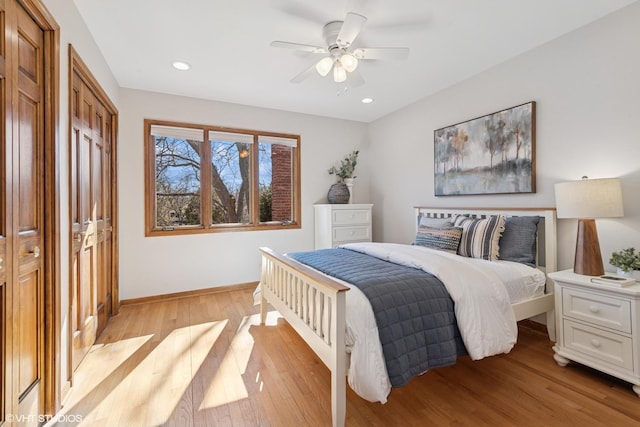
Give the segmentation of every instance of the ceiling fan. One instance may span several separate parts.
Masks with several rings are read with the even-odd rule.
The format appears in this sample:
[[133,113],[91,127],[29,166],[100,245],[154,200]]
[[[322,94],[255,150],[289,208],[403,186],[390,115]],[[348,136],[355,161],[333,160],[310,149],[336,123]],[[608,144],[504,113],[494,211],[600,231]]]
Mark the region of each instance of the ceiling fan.
[[323,28],[323,37],[327,46],[325,47],[281,41],[273,41],[270,46],[284,48],[324,55],[325,56],[294,77],[291,82],[300,83],[316,72],[324,78],[333,70],[333,79],[338,85],[343,84],[352,87],[363,85],[364,79],[357,71],[358,61],[363,60],[388,59],[407,59],[410,50],[404,47],[368,48],[364,47],[352,49],[352,44],[363,28],[367,20],[365,16],[349,11],[343,21],[333,21],[326,24]]

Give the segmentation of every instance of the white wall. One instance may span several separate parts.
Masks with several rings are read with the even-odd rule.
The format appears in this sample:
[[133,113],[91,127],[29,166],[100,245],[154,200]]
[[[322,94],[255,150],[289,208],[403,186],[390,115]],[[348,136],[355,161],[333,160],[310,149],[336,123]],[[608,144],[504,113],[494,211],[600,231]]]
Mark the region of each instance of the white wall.
[[[638,130],[640,118],[640,4],[637,3],[611,15],[374,122],[369,128],[371,166],[386,173],[371,174],[370,189],[374,212],[374,235],[377,241],[407,242],[412,240],[414,232],[412,209],[414,205],[476,207],[554,207],[555,202],[553,185],[557,182],[576,180],[585,174],[591,178],[622,177],[625,218],[597,221],[605,269],[614,270],[607,262],[612,251],[631,246],[640,247],[640,134]],[[529,101],[537,102],[537,136],[536,140],[537,194],[516,195],[435,197],[433,181],[433,130],[524,103]],[[576,220],[559,220],[559,268],[572,268],[576,233]]]
[[118,96],[119,86],[116,81],[72,1],[68,0],[44,0],[43,2],[60,27],[60,68],[59,95],[60,101],[58,135],[59,135],[60,169],[60,235],[61,245],[60,249],[61,261],[60,269],[61,281],[61,329],[63,333],[61,339],[61,377],[64,381],[68,378],[67,365],[68,351],[67,353],[68,337],[66,333],[69,325],[69,240],[69,189],[68,185],[69,155],[69,134],[68,130],[69,116],[69,44],[71,43],[78,54],[88,66],[114,104],[118,105]]
[[[326,202],[326,194],[334,178],[328,175],[327,169],[353,150],[364,146],[366,125],[362,123],[317,117],[295,113],[126,89],[121,89],[120,97],[119,179],[120,185],[119,213],[120,223],[120,299],[127,299],[257,281],[259,277],[259,246],[267,246],[282,252],[313,249],[313,203]],[[296,134],[301,135],[302,229],[292,230],[217,233],[184,236],[144,237],[144,146],[143,123],[144,118],[158,119]],[[368,192],[367,177],[364,165],[359,167],[354,201],[366,201]],[[361,160],[366,163],[366,154]]]

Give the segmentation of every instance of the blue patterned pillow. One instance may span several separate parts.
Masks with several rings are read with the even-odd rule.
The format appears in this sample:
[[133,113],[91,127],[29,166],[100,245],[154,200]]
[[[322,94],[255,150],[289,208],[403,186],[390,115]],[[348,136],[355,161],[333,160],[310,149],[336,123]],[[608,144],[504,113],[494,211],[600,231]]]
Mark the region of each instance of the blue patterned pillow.
[[499,245],[500,259],[522,263],[534,267],[536,266],[536,247],[537,225],[539,221],[539,216],[523,216],[519,217],[507,217],[505,223],[505,229],[500,240]]
[[414,244],[430,248],[444,251],[456,254],[462,234],[462,228],[456,227],[449,227],[435,228],[423,226],[419,226]]
[[459,247],[457,253],[462,256],[482,259],[494,261],[498,259],[499,255],[499,241],[505,226],[505,217],[501,215],[496,215],[481,219],[471,219],[460,217],[456,219],[455,225],[462,227],[462,235]]

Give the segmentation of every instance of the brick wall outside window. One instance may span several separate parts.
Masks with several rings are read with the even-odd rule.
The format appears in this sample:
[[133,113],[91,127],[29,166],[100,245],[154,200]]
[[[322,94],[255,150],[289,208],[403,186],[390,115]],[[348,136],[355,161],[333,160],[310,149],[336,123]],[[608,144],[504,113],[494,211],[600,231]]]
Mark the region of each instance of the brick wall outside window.
[[272,221],[287,221],[292,219],[292,179],[291,148],[287,146],[277,144],[273,144],[271,148],[272,170]]

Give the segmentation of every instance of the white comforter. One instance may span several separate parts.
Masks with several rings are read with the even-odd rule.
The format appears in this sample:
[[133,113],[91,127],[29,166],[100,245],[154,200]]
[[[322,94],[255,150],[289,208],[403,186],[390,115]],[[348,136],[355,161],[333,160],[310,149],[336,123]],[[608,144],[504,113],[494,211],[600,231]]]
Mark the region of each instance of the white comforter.
[[[461,335],[470,357],[475,360],[501,353],[508,353],[517,342],[517,326],[505,282],[522,274],[522,269],[535,270],[526,266],[506,261],[491,262],[459,256],[419,246],[385,243],[354,243],[342,246],[399,264],[421,269],[438,277],[446,287],[455,304],[455,314]],[[351,388],[364,399],[385,403],[391,389],[373,310],[366,296],[357,288],[344,281],[351,289],[346,295],[347,305],[346,321],[347,325],[346,338],[347,351],[351,353],[348,381]],[[253,294],[257,304],[260,299],[260,285]],[[536,270],[542,276],[536,279],[544,282],[544,274]],[[507,272],[512,268],[505,264],[513,264],[514,272]]]
[[[387,243],[355,243],[343,246],[364,253],[399,264],[419,268],[436,276],[444,283],[455,304],[455,314],[464,343],[471,358],[477,360],[492,355],[509,352],[516,342],[517,336],[517,325],[506,288],[499,275],[483,267],[484,262],[422,247]],[[347,347],[351,354],[348,381],[352,389],[365,399],[385,403],[391,389],[374,316],[369,301],[359,289],[352,287],[347,294]]]

